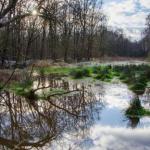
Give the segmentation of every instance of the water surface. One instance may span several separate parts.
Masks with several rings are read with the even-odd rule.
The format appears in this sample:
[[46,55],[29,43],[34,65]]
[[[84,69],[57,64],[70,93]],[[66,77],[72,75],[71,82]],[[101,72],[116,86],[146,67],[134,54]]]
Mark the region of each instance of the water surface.
[[[125,84],[119,83],[100,83],[94,85],[93,90],[94,88],[95,98],[99,99],[101,97],[100,101],[96,103],[92,113],[94,121],[92,125],[86,129],[73,132],[65,133],[63,137],[60,141],[53,143],[51,148],[61,150],[65,149],[84,150],[126,150],[132,150],[136,148],[136,150],[150,150],[150,118],[148,117],[139,118],[131,119],[127,118],[124,114],[125,109],[129,106],[130,101],[135,96],[132,92],[128,90],[128,88]],[[100,89],[103,88],[103,93],[99,94]],[[147,106],[146,102],[143,106]]]

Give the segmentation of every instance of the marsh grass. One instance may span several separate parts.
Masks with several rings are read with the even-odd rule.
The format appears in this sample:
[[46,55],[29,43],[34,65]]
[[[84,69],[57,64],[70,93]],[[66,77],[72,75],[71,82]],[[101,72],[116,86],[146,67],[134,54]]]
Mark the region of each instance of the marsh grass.
[[32,86],[33,88],[33,82],[31,80],[27,80],[23,82],[17,82],[9,85],[9,90],[19,96],[22,96],[29,99],[36,99],[37,97],[33,91]]
[[41,68],[38,68],[37,71],[39,74],[39,76],[42,72],[43,75],[55,74],[58,74],[63,76],[64,75],[69,75],[69,74],[71,70],[71,68],[69,67],[45,67]]
[[143,107],[142,106],[140,101],[138,97],[134,98],[131,102],[129,107],[126,111],[126,113],[125,111],[126,116],[131,117],[137,117],[146,116],[150,116],[150,110],[148,110]]
[[94,79],[95,80],[99,80],[107,82],[111,82],[113,78],[117,78],[123,82],[123,83],[127,84],[130,90],[139,95],[143,94],[147,85],[147,84],[150,80],[150,67],[149,65],[145,65],[141,64],[143,65],[117,65],[113,66],[109,65],[89,66],[75,67],[51,67],[53,66],[49,67],[48,66],[44,67],[36,68],[36,70],[40,77],[41,76],[50,75],[62,77],[70,77],[74,79],[80,79],[87,78],[89,77]]
[[76,79],[80,79],[84,77],[90,77],[91,75],[91,69],[89,68],[84,68],[78,67],[80,68],[75,68],[71,70],[69,74],[72,78]]

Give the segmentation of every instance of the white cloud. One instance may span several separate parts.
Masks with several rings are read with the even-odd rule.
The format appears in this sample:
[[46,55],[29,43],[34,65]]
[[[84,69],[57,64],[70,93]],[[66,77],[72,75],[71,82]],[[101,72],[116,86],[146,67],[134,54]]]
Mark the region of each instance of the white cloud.
[[123,0],[119,1],[115,0],[112,0],[112,1],[104,3],[104,7],[103,8],[104,12],[108,17],[108,26],[110,26],[114,28],[121,28],[123,29],[125,34],[133,40],[139,40],[141,37],[141,33],[145,26],[145,19],[148,13],[148,11],[145,11],[141,8],[145,7],[146,8],[150,7],[150,0],[139,0],[140,7],[139,5],[138,7],[138,0]]

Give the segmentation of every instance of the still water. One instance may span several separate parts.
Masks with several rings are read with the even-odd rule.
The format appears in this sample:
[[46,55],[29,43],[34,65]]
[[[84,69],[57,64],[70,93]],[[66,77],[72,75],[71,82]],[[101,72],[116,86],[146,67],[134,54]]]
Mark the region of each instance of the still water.
[[[0,131],[0,141],[1,149],[10,149],[19,150],[23,149],[58,150],[130,150],[150,150],[150,117],[137,118],[131,119],[126,117],[124,112],[129,105],[130,101],[134,98],[134,94],[130,91],[126,85],[116,81],[112,83],[106,83],[95,81],[90,81],[86,80],[84,81],[51,80],[48,78],[40,80],[42,83],[38,84],[36,80],[34,84],[35,87],[40,86],[48,86],[51,88],[66,89],[64,90],[74,91],[64,96],[58,96],[50,98],[46,100],[32,101],[15,95],[11,93],[6,92],[1,95]],[[144,96],[140,96],[143,106],[149,108],[149,101],[145,101]],[[46,91],[38,91],[42,93]],[[79,91],[76,89],[82,89]]]
[[[64,149],[83,150],[134,150],[132,149],[141,150],[150,150],[150,117],[144,117],[139,119],[137,118],[131,120],[125,117],[124,113],[125,109],[129,106],[130,100],[135,96],[132,92],[128,90],[127,86],[121,83],[102,83],[100,84],[93,84],[93,91],[91,91],[95,93],[95,98],[99,99],[99,95],[101,95],[101,99],[98,103],[95,104],[95,110],[92,112],[94,121],[93,124],[82,132],[79,128],[79,132],[73,132],[65,133],[61,140],[57,142],[53,142],[51,149],[66,150]],[[147,106],[148,101],[142,105]],[[99,92],[102,90],[101,94]]]

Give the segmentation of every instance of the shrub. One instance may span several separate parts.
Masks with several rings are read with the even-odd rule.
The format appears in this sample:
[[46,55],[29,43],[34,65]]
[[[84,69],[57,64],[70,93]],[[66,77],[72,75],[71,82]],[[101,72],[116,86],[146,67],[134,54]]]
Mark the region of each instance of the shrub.
[[70,74],[73,78],[78,79],[85,77],[89,77],[90,75],[90,70],[86,68],[74,68],[76,69],[72,69],[70,73]]

